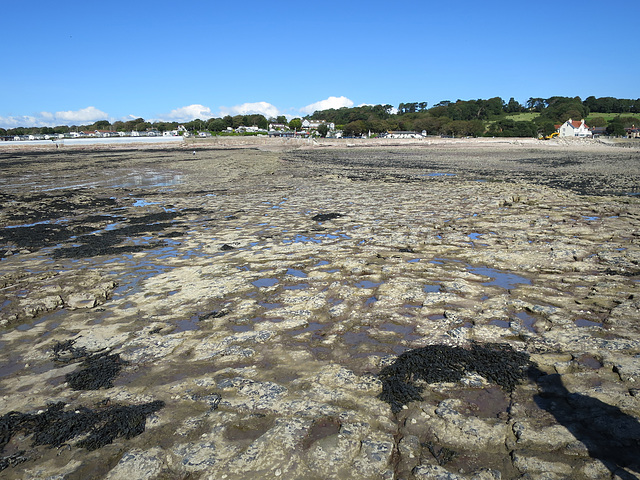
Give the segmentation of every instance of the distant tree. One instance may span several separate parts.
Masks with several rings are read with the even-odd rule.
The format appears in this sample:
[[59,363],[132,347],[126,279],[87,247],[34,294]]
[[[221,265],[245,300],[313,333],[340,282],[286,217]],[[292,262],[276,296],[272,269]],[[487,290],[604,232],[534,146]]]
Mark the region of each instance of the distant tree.
[[195,119],[191,121],[184,124],[184,125],[187,130],[191,132],[195,132],[201,130],[203,130],[206,126],[206,122],[202,122],[204,121],[200,119]]
[[545,136],[551,134],[556,131],[555,123],[547,118],[542,117],[538,117],[533,120],[533,122],[537,129],[537,133]]
[[136,124],[135,123],[133,130],[140,132],[141,131],[145,131],[149,128],[151,128],[151,124],[148,122],[140,122]]
[[417,120],[414,124],[414,128],[418,131],[426,131],[428,135],[436,135],[446,133],[444,126],[451,122],[451,119],[447,117],[425,117]]
[[105,130],[111,127],[111,123],[107,120],[99,120],[94,123],[93,126],[95,130]]
[[606,133],[609,135],[618,136],[622,136],[626,134],[623,123],[619,115],[611,120],[606,128]]
[[605,118],[601,117],[594,117],[589,120],[588,125],[592,127],[603,127],[607,125]]
[[580,98],[581,97],[560,97],[556,96],[545,100],[547,107],[541,112],[541,116],[549,119],[555,122],[560,123],[564,122],[570,118],[575,120],[579,120],[587,117],[589,113],[588,107],[584,105]]
[[518,102],[512,97],[511,97],[508,103],[505,105],[504,110],[507,113],[517,113],[522,111],[523,109],[522,105]]
[[488,136],[517,137],[532,137],[537,136],[537,131],[538,129],[535,123],[527,121],[515,121],[509,118],[504,118],[493,123],[490,126],[487,133]]
[[351,122],[345,125],[343,129],[344,136],[359,136],[366,132],[366,128],[363,121],[357,120],[358,121]]
[[233,118],[229,115],[225,116],[222,119],[225,125],[225,129],[229,127],[233,127]]
[[289,128],[292,130],[300,130],[302,127],[302,120],[299,118],[293,118],[289,123]]
[[329,130],[328,126],[324,123],[318,126],[317,130],[321,137],[326,137],[327,134]]
[[232,124],[231,126],[235,129],[236,129],[241,126],[249,126],[247,121],[247,117],[243,115],[236,115],[232,117]]
[[220,132],[226,129],[226,125],[223,119],[217,118],[213,118],[208,120],[207,124],[207,128],[209,131],[216,132]]
[[530,111],[541,112],[546,106],[546,104],[545,99],[541,98],[535,98],[531,97],[527,100],[526,104],[526,108]]
[[139,118],[125,122],[125,131],[131,131],[135,130],[135,126],[138,124],[146,123],[145,122],[143,118]]
[[484,125],[482,121],[478,120],[455,120],[443,126],[444,131],[449,134],[457,136],[476,136],[480,135],[484,133]]
[[640,126],[640,119],[636,117],[626,116],[625,117],[621,117],[621,123],[622,121],[624,127]]
[[267,128],[268,130],[268,123],[269,123],[264,115],[254,115],[252,119],[252,124],[258,126],[258,128],[266,130]]
[[0,128],[0,136],[6,136],[7,134],[7,130],[3,128]]
[[398,107],[398,114],[400,115],[419,112],[425,111],[427,107],[427,102],[413,102],[411,103],[400,103]]
[[[485,106],[487,115],[500,115],[503,111],[505,103],[501,97],[494,97],[485,101]],[[482,102],[479,99],[478,102]],[[481,118],[478,114],[478,118]]]
[[287,125],[286,124],[288,123],[286,117],[282,115],[276,118],[276,123],[283,124]]

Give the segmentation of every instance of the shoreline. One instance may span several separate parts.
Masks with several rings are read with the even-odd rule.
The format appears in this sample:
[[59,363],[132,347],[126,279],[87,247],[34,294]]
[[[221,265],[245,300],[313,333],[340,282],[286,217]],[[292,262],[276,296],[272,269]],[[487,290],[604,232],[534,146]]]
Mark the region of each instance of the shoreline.
[[220,148],[258,148],[275,151],[291,149],[312,149],[375,148],[423,148],[430,147],[453,148],[480,148],[484,149],[529,148],[548,150],[560,149],[599,150],[606,148],[619,148],[640,149],[640,139],[608,139],[558,138],[546,141],[527,137],[497,137],[455,138],[427,137],[419,139],[353,138],[345,139],[323,138],[289,138],[216,136],[207,138],[158,137],[110,139],[67,139],[63,141],[12,141],[0,142],[0,151],[43,151],[63,149],[78,150],[96,150],[168,148],[178,149],[215,147]]

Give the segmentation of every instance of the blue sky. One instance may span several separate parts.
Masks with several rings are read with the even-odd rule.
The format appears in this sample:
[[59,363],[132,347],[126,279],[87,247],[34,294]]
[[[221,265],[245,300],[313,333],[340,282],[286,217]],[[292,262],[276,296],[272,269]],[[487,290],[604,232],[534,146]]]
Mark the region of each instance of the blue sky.
[[3,50],[0,79],[0,127],[87,124],[99,119],[122,120],[140,117],[150,120],[184,121],[244,113],[301,116],[321,108],[426,101],[431,106],[443,100],[513,97],[523,104],[530,97],[562,96],[640,98],[640,62],[638,58],[637,20],[640,16],[640,2],[572,2],[454,1],[352,2],[320,1],[177,1],[36,2],[6,2],[0,20],[0,39]]

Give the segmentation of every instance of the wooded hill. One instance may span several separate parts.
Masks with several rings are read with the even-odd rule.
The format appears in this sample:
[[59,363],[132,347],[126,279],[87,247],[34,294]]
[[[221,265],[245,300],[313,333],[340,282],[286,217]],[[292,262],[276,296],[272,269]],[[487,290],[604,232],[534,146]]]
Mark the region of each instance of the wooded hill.
[[586,119],[589,126],[605,126],[611,135],[624,135],[624,127],[640,124],[640,100],[618,99],[611,97],[589,97],[583,101],[578,97],[530,98],[523,106],[512,98],[507,102],[498,96],[487,100],[471,100],[443,101],[428,109],[426,102],[403,103],[399,105],[396,113],[391,105],[364,106],[316,111],[309,119],[329,121],[341,126],[346,136],[389,131],[425,131],[430,135],[481,136],[518,136],[529,137],[549,134],[555,131],[555,125],[570,119]]

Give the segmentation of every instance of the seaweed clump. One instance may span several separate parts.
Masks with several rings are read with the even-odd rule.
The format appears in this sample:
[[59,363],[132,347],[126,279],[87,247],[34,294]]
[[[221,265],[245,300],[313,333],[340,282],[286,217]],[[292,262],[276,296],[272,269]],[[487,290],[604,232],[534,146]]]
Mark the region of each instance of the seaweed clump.
[[[77,437],[83,437],[75,445],[88,450],[95,450],[113,442],[117,437],[132,438],[144,432],[147,417],[164,407],[164,401],[157,400],[149,403],[128,406],[114,405],[98,408],[94,410],[86,407],[66,410],[64,401],[50,404],[46,410],[34,414],[12,411],[0,417],[0,453],[11,440],[14,435],[20,432],[26,437],[32,434],[32,447],[43,445],[58,448]],[[17,454],[3,459],[0,463],[0,470],[24,461],[23,450]]]
[[81,360],[81,369],[67,374],[65,376],[66,381],[73,390],[97,390],[101,388],[109,388],[113,387],[113,381],[125,364],[129,363],[121,358],[119,354],[113,354],[106,351],[89,352],[85,347],[74,347],[75,340],[68,340],[63,342],[57,342],[53,347],[53,354],[55,362],[68,363],[75,361]]
[[465,374],[473,372],[511,392],[519,382],[527,377],[527,370],[532,364],[527,353],[514,351],[508,344],[489,343],[482,345],[474,343],[470,349],[441,345],[432,345],[407,351],[397,357],[394,363],[383,368],[378,375],[382,383],[382,391],[378,398],[390,404],[392,412],[397,413],[409,402],[422,400],[422,387],[415,383],[421,381],[428,383],[449,382],[458,382]]
[[312,220],[315,221],[322,222],[331,220],[342,217],[343,215],[339,213],[327,213],[323,214],[317,214],[312,217]]

